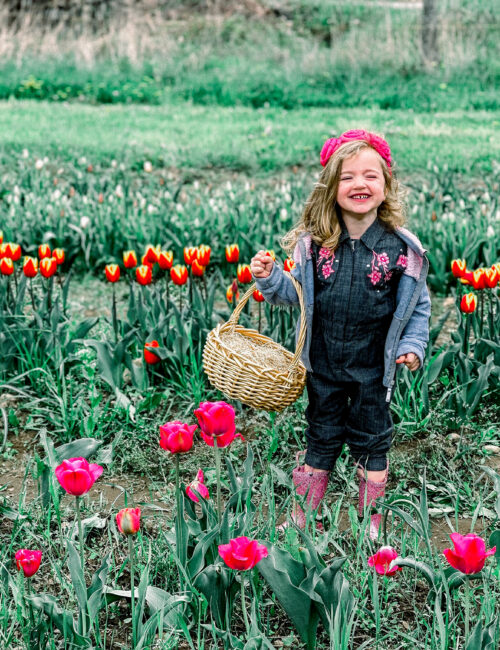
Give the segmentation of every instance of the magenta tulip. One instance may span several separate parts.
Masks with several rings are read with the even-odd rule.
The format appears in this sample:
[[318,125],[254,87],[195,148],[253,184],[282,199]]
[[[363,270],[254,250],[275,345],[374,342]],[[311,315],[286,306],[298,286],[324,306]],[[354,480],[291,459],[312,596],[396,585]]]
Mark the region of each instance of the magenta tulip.
[[160,426],[160,446],[164,449],[169,451],[173,454],[189,451],[193,445],[193,435],[198,425],[190,425],[177,421],[172,421]]
[[379,551],[368,559],[368,565],[375,568],[376,572],[381,575],[393,576],[397,571],[401,571],[402,568],[396,566],[390,569],[391,562],[397,558],[398,556],[397,552],[390,546],[384,546],[379,549]]
[[18,571],[23,570],[25,577],[31,577],[37,572],[40,566],[43,551],[39,550],[19,549],[15,555],[16,563]]
[[63,488],[67,493],[76,496],[81,496],[89,491],[92,487],[94,483],[101,475],[103,471],[103,467],[96,464],[89,464],[85,458],[78,457],[63,461],[55,470],[56,477]]
[[208,436],[221,436],[234,433],[235,429],[235,415],[234,408],[230,405],[222,401],[217,402],[201,402],[198,408],[194,412],[198,420],[201,431]]
[[140,518],[141,512],[140,508],[124,508],[117,513],[116,518],[117,525],[120,532],[126,535],[134,535],[140,530]]
[[189,498],[198,504],[199,500],[197,493],[204,499],[209,499],[209,493],[208,489],[204,483],[204,474],[202,469],[199,469],[196,476],[196,479],[189,484],[186,488],[186,493]]
[[[234,432],[229,432],[220,435],[215,438],[217,441],[217,447],[221,448],[226,447],[233,442],[235,438],[240,438],[244,441],[243,437],[240,433],[236,434]],[[214,437],[206,434],[202,431],[199,432],[201,436],[208,446],[214,447]]]
[[244,571],[251,569],[262,559],[268,556],[268,551],[265,545],[261,545],[255,540],[251,540],[247,537],[243,536],[230,540],[229,544],[218,545],[219,554],[229,568],[237,570]]
[[445,549],[443,552],[449,564],[454,568],[467,575],[478,573],[483,569],[486,558],[495,554],[496,546],[486,552],[485,540],[473,533],[470,533],[464,536],[458,533],[451,533],[450,537],[455,549]]

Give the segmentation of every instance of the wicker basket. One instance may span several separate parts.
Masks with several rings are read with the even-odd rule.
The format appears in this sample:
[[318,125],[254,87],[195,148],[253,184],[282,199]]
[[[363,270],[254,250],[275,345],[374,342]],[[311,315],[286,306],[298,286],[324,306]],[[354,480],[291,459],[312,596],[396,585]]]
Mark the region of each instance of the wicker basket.
[[[252,285],[239,302],[228,321],[219,325],[208,334],[203,353],[203,365],[211,384],[217,388],[229,398],[236,399],[249,406],[270,411],[280,411],[297,400],[303,391],[306,379],[306,369],[300,359],[306,336],[306,318],[301,285],[289,273],[285,273],[292,281],[298,294],[301,310],[301,319],[295,354],[291,353],[282,346],[255,330],[245,328],[238,324],[238,319],[243,308],[252,295],[256,285]],[[266,362],[259,361],[259,346],[264,346],[261,352],[265,352]],[[238,337],[238,350],[234,344],[235,336]]]

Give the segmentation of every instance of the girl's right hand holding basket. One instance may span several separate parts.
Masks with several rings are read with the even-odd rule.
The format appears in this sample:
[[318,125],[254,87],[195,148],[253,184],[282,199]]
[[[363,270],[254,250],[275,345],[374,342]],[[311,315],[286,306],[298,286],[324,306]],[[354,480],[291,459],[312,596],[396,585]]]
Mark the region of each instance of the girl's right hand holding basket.
[[251,264],[250,265],[252,274],[256,278],[267,278],[271,274],[274,262],[273,258],[269,255],[263,250],[259,250],[256,254],[251,260]]

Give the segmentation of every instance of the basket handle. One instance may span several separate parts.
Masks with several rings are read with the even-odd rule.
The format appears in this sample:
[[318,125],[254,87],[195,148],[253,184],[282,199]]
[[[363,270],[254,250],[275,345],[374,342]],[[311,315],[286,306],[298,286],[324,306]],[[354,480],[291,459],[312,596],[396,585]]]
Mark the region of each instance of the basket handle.
[[[299,333],[297,338],[295,354],[290,364],[289,370],[289,374],[293,371],[299,362],[305,341],[307,328],[306,317],[306,312],[303,297],[303,292],[301,284],[288,272],[284,271],[284,275],[289,277],[298,295],[301,312],[301,317]],[[240,314],[256,288],[256,283],[253,283],[243,296],[235,308],[229,319],[228,324],[231,325],[231,331],[234,332],[235,327],[238,323]]]

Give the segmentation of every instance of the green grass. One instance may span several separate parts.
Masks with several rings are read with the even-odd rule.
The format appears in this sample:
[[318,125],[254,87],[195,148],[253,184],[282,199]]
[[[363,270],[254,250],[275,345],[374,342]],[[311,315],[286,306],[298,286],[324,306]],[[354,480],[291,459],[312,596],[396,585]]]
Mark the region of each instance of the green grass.
[[384,133],[392,148],[394,161],[405,175],[425,171],[430,163],[447,164],[458,171],[479,173],[491,171],[492,161],[500,156],[500,143],[495,137],[500,121],[500,112],[459,111],[430,114],[403,110],[353,109],[348,110],[312,108],[288,111],[278,108],[254,109],[243,107],[200,106],[180,102],[162,106],[106,106],[96,107],[74,104],[57,104],[46,102],[11,101],[0,103],[0,147],[6,150],[27,148],[30,154],[65,160],[70,154],[87,155],[91,161],[112,157],[118,160],[149,158],[160,165],[190,170],[207,170],[217,168],[247,172],[274,172],[293,165],[311,166],[319,171],[319,152],[325,139],[350,128],[364,127]]

